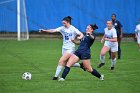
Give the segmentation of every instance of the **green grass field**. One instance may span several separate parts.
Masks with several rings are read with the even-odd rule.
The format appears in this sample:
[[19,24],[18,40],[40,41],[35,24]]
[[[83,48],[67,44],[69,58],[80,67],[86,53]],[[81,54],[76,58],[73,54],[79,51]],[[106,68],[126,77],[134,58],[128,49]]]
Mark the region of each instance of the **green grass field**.
[[[102,47],[101,43],[96,41],[93,45],[91,49],[92,51],[92,56],[91,63],[94,68],[95,68],[101,73],[105,75],[105,80],[101,81],[96,78],[90,74],[78,68],[72,68],[71,71],[67,77],[65,82],[63,82],[53,81],[52,78],[55,72],[56,67],[59,59],[61,55],[61,50],[62,40],[56,39],[30,39],[32,40],[17,42],[19,41],[11,40],[0,40],[0,93],[140,93],[140,52],[138,51],[136,42],[122,42],[122,58],[121,60],[117,60],[117,63],[116,68],[114,72],[110,72],[110,67],[111,63],[109,59],[108,58],[108,53],[106,56],[106,64],[103,68],[99,69],[96,67],[99,63],[99,54]],[[32,76],[32,80],[28,81],[22,80],[21,76],[25,71],[31,72],[33,77]]]

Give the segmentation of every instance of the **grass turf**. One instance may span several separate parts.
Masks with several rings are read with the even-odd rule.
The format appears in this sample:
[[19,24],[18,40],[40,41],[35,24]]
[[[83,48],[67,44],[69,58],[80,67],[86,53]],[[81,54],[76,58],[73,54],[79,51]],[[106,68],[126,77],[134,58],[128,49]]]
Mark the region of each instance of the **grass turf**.
[[[114,72],[110,72],[110,67],[111,63],[109,59],[108,58],[108,53],[106,56],[106,64],[103,68],[99,69],[98,70],[97,66],[99,63],[99,54],[101,49],[103,45],[100,43],[96,41],[91,48],[92,52],[91,51],[92,57],[91,62],[92,66],[105,75],[105,80],[103,81],[98,80],[97,78],[86,72],[78,68],[72,68],[71,71],[67,77],[65,82],[63,82],[53,81],[52,78],[55,72],[56,67],[59,59],[61,56],[61,50],[62,40],[56,39],[30,39],[32,40],[17,42],[19,41],[9,40],[0,40],[0,93],[140,93],[140,75],[140,68],[139,70],[140,62],[140,53],[137,48],[137,44],[134,42],[122,42],[122,58],[121,60],[117,60],[117,64],[116,68]],[[32,80],[28,81],[22,80],[21,76],[25,71],[31,72],[33,77],[32,76]]]

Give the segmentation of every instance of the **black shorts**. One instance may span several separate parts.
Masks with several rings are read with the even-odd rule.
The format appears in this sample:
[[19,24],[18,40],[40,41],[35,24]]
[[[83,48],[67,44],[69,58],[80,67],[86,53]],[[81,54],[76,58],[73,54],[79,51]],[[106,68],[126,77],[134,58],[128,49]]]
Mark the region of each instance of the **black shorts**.
[[77,52],[76,50],[74,54],[78,57],[79,57],[80,60],[86,60],[91,58],[90,51],[83,51],[77,50]]

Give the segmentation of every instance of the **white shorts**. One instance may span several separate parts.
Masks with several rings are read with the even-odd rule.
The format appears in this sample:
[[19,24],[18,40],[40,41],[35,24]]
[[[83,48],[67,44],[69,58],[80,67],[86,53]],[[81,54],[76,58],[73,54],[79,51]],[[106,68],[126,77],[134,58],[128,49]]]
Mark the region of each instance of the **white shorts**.
[[73,54],[75,51],[75,49],[66,49],[62,48],[62,55],[64,55],[64,53],[68,53]]
[[116,42],[110,43],[106,42],[105,41],[104,46],[108,46],[106,47],[110,48],[111,52],[117,52],[118,50],[118,42]]
[[140,44],[140,37],[137,37],[137,43]]

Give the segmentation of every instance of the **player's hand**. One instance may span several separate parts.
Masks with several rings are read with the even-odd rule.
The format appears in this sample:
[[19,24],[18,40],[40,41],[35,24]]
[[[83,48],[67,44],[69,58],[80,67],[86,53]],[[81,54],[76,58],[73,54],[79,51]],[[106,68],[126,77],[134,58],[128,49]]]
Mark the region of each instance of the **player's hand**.
[[90,36],[92,34],[89,32],[85,33]]
[[109,41],[109,39],[107,38],[105,38],[105,41]]
[[79,35],[77,38],[78,40],[82,39]]
[[44,32],[44,29],[39,29],[39,32]]
[[135,38],[137,38],[137,35],[135,35]]
[[74,44],[74,40],[76,39],[71,39],[71,40]]
[[105,42],[104,41],[104,39],[101,39],[101,43]]

